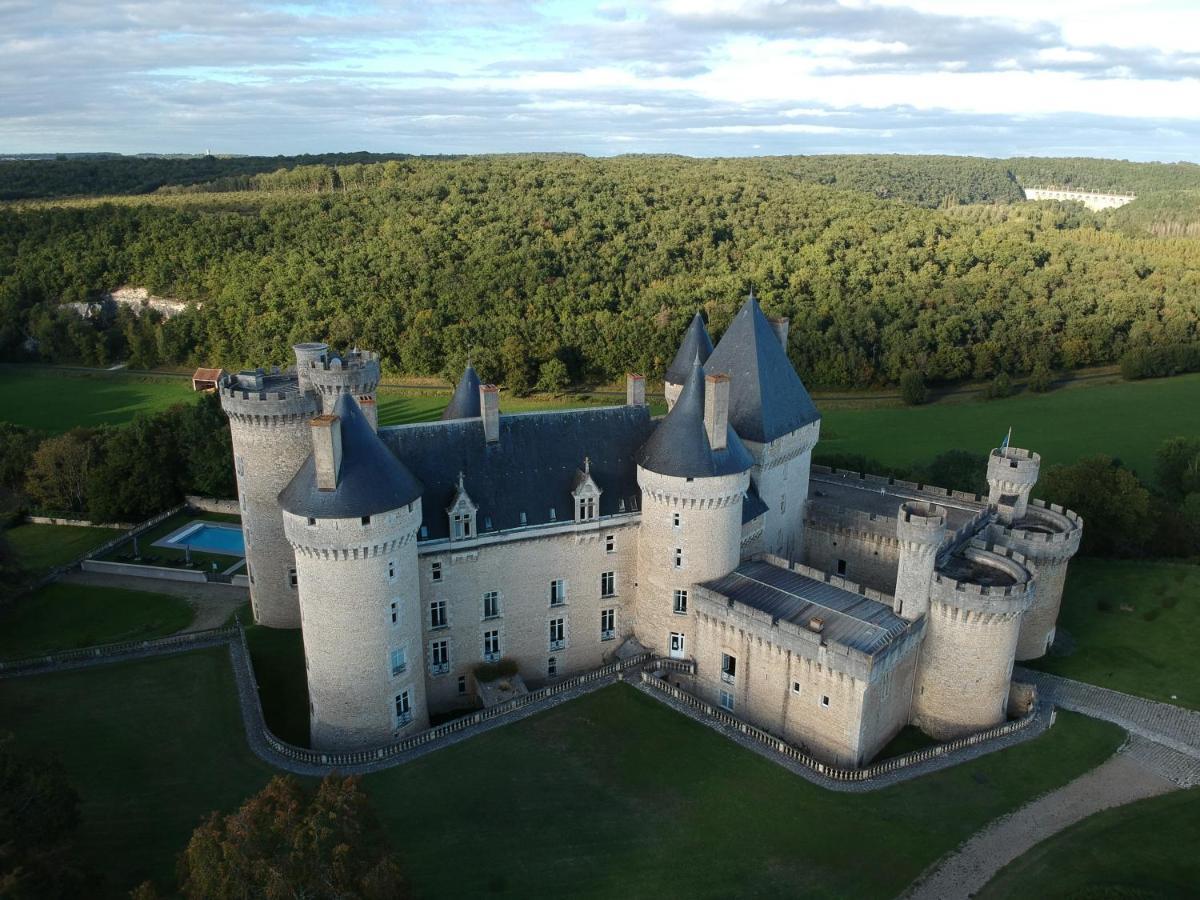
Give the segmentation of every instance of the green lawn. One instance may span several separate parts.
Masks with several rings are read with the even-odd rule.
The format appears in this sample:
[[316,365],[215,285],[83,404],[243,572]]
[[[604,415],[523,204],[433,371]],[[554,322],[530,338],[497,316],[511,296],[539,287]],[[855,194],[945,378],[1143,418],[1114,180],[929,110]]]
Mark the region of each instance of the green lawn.
[[1068,656],[1048,656],[1030,664],[1033,668],[1121,691],[1200,710],[1200,658],[1195,650],[1200,644],[1200,566],[1154,561],[1109,561],[1081,558],[1071,562],[1059,624],[1075,641],[1075,651]]
[[149,592],[105,587],[96,587],[58,582],[47,586],[0,609],[0,658],[16,658],[100,644],[164,636],[188,627],[194,617],[191,607],[179,597]]
[[[240,524],[241,516],[184,509],[138,536],[138,550],[141,564],[164,566],[182,566],[188,557],[184,550],[171,547],[153,546],[156,542],[192,521],[207,521]],[[212,571],[215,562],[217,571],[224,571],[237,562],[237,557],[228,555],[207,553],[193,550],[189,555],[194,567]],[[116,547],[101,559],[127,563],[134,562],[132,541]]]
[[22,568],[32,578],[38,577],[61,565],[68,563],[91,550],[120,535],[120,530],[93,527],[31,524],[24,524],[8,529],[4,532]]
[[1016,897],[1036,897],[1048,900],[1161,900],[1168,898],[1195,898],[1200,884],[1200,859],[1194,849],[1200,845],[1200,788],[1182,791],[1098,813],[1041,843],[1004,868],[976,897],[988,900]]
[[[717,896],[743,895],[891,897],[931,862],[991,819],[1091,768],[1109,755],[1122,739],[1115,726],[1063,713],[1050,733],[1026,745],[900,786],[867,795],[836,794],[816,787],[624,685],[617,685],[364,780],[421,896],[465,896],[491,892],[516,896],[604,895]],[[59,755],[84,801],[81,859],[108,874],[111,895],[126,890],[148,876],[167,886],[175,855],[206,811],[233,808],[267,779],[269,772],[252,758],[242,736],[227,655],[221,648],[173,657],[8,681],[0,693],[0,718],[22,746]]]
[[1025,394],[997,401],[965,401],[954,399],[919,407],[825,410],[817,453],[859,453],[888,464],[901,466],[926,461],[945,450],[959,447],[983,453],[998,445],[1011,425],[1014,445],[1038,451],[1045,465],[1071,462],[1085,455],[1104,453],[1118,457],[1148,480],[1153,478],[1153,453],[1164,439],[1178,435],[1200,435],[1200,374],[1171,378],[1060,389],[1046,394]]
[[47,368],[28,368],[0,366],[0,420],[57,433],[74,427],[127,423],[138,413],[162,410],[176,403],[191,401],[195,396],[187,379],[114,373],[83,373]]
[[280,738],[301,747],[309,747],[309,700],[307,692],[307,677],[302,633],[300,629],[275,629],[254,625],[251,605],[247,602],[225,623],[232,626],[235,616],[245,627],[247,643],[258,686],[265,719],[269,728]]

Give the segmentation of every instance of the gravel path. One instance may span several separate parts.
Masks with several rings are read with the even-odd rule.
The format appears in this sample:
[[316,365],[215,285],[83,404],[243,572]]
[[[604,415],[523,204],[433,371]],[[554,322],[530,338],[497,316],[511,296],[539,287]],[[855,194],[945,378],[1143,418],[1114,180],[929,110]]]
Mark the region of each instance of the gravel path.
[[63,575],[58,582],[87,586],[116,588],[166,594],[179,597],[188,602],[195,614],[194,620],[183,632],[201,631],[221,627],[235,611],[249,599],[248,589],[224,584],[183,582],[92,572],[75,571]]
[[1108,761],[1064,786],[1028,804],[978,832],[952,855],[944,858],[903,894],[909,900],[965,900],[984,887],[1001,868],[1042,841],[1074,823],[1102,810],[1165,793],[1177,788],[1177,784],[1160,774],[1151,760],[1160,748],[1150,742],[1134,738]]

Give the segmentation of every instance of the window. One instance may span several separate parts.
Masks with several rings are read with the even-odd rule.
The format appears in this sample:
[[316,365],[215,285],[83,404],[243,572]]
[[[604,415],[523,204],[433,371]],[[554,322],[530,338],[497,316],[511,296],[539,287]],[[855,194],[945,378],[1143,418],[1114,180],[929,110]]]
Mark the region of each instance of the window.
[[316,517],[307,517],[307,525],[310,527],[316,527]]
[[556,606],[563,605],[566,601],[566,581],[562,579],[556,579],[550,582],[550,606]]
[[550,621],[549,626],[549,643],[550,649],[555,650],[563,649],[565,646],[565,621],[562,617]]
[[675,548],[673,556],[673,564],[675,569],[683,569],[683,552],[682,548]]
[[681,514],[678,512],[674,512],[672,515],[672,524],[674,528],[679,528],[681,525]]
[[433,562],[431,568],[431,580],[436,582],[442,580],[442,564],[438,562]]
[[611,597],[615,595],[615,572],[610,571],[602,573],[601,578],[601,597]]
[[847,569],[847,563],[845,559],[837,559],[837,574],[841,576],[845,576]]
[[722,653],[721,660],[721,681],[731,684],[735,682],[736,672],[736,658],[726,653]]
[[786,495],[780,498],[780,513],[782,514],[786,513]]
[[411,722],[413,717],[410,705],[409,691],[403,691],[395,697],[396,723],[397,727],[404,726]]
[[500,657],[500,635],[499,630],[492,630],[484,633],[484,660],[490,662],[496,662]]
[[719,693],[719,705],[724,709],[731,712],[734,708],[734,698],[733,694],[725,690],[721,690]]
[[371,521],[371,515],[361,517],[361,525],[365,526],[369,525]]
[[494,618],[500,616],[499,605],[499,594],[495,591],[488,591],[483,594],[483,618]]
[[288,570],[289,583],[292,588],[296,588],[298,585],[298,576],[296,568],[290,567]]
[[523,526],[527,524],[527,515],[525,511],[521,511],[519,516],[520,524]]
[[457,682],[457,693],[460,695],[466,695],[467,691],[467,676],[463,675],[458,677]]
[[822,707],[828,708],[830,705],[830,698],[826,695],[822,695],[820,703]]
[[459,540],[471,537],[472,531],[472,524],[474,517],[473,513],[466,512],[462,513],[455,513],[452,517],[452,539]]
[[430,602],[430,627],[433,629],[442,628],[447,626],[447,620],[446,601],[439,600]]
[[615,552],[615,535],[610,534],[605,537],[605,547],[606,553],[611,554]]
[[687,590],[681,589],[674,589],[673,612],[677,614],[686,614],[688,607],[688,594]]
[[242,456],[235,456],[235,468],[238,476],[245,476],[245,462]]
[[448,641],[442,640],[440,641],[435,641],[430,644],[431,656],[431,661],[430,668],[431,674],[443,674],[449,671],[450,666]]
[[388,577],[390,580],[396,578],[396,569],[395,560],[388,560]]
[[798,681],[792,681],[792,692],[796,694],[801,694],[801,683]]
[[577,521],[589,521],[596,518],[596,501],[595,497],[586,496],[578,498],[577,503]]
[[549,657],[547,664],[547,675],[550,679],[556,677],[558,673],[557,658],[555,657]]
[[669,637],[670,658],[681,659],[685,657],[685,634],[671,632]]
[[393,649],[390,654],[391,672],[392,676],[396,676],[404,673],[407,668],[407,664],[406,651],[403,648],[399,649]]
[[615,609],[606,609],[601,611],[601,641],[611,640],[615,638]]
[[392,602],[390,605],[390,610],[391,622],[395,625],[398,621],[398,602]]

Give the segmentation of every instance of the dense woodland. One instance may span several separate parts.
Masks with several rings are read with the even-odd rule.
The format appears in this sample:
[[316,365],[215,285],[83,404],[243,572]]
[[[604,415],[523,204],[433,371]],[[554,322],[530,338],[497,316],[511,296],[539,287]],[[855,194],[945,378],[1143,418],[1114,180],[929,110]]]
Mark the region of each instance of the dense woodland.
[[[827,387],[896,384],[907,371],[941,383],[1111,363],[1140,348],[1200,342],[1200,241],[1159,235],[1135,218],[1135,207],[1093,214],[1076,204],[1018,203],[1018,180],[1137,191],[1200,190],[1200,167],[1089,160],[987,160],[945,157],[796,157],[700,160],[675,157],[591,158],[551,154],[296,165],[261,174],[228,172],[197,188],[177,183],[149,196],[24,203],[0,207],[0,353],[99,364],[127,357],[134,366],[200,362],[236,366],[286,362],[289,343],[316,338],[380,349],[389,371],[410,374],[457,373],[469,351],[483,375],[516,390],[617,378],[628,369],[662,373],[691,314],[701,308],[718,336],[752,285],[769,314],[791,316],[790,354],[807,382]],[[186,313],[167,322],[125,312],[84,319],[62,302],[90,300],[125,282],[193,302]]]

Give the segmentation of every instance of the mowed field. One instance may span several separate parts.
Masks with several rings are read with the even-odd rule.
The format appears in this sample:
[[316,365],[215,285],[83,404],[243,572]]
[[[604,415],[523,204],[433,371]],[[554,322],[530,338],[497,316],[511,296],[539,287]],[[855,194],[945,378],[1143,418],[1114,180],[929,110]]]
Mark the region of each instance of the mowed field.
[[[1072,461],[1088,454],[1106,453],[1120,458],[1148,479],[1152,477],[1154,451],[1164,439],[1177,435],[1200,435],[1200,374],[1164,379],[1066,387],[1041,395],[1027,393],[997,401],[965,400],[953,397],[921,407],[887,406],[865,409],[825,408],[818,453],[856,453],[893,466],[926,461],[944,450],[959,448],[984,452],[997,445],[1011,425],[1014,444],[1041,452],[1045,465]],[[161,409],[194,396],[185,379],[113,374],[87,375],[45,368],[24,370],[0,367],[0,419],[57,432],[79,425],[128,422],[137,412]],[[413,395],[384,387],[379,395],[380,424],[389,425],[435,420],[448,402],[448,394]],[[503,411],[524,412],[611,403],[611,398],[584,401],[579,398],[520,398],[502,396]]]

